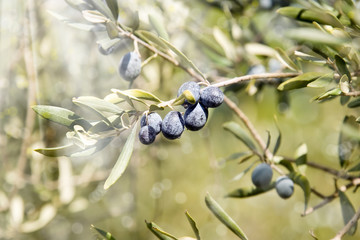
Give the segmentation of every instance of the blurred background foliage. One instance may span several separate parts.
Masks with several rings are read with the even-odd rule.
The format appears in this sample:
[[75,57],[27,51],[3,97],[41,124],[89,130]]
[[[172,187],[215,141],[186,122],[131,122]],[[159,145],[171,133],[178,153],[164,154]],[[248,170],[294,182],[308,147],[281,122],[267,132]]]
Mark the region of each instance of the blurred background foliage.
[[[252,185],[249,174],[237,181],[236,176],[251,163],[238,164],[235,160],[224,164],[224,159],[234,153],[246,151],[246,147],[221,127],[225,121],[239,121],[225,104],[211,112],[207,125],[199,132],[185,132],[179,140],[169,141],[162,137],[148,147],[137,142],[131,162],[123,177],[109,190],[103,190],[103,184],[126,138],[119,138],[104,150],[88,158],[49,158],[34,152],[33,148],[63,145],[66,130],[63,127],[36,117],[29,106],[36,104],[54,105],[82,112],[70,101],[77,96],[94,96],[102,98],[109,93],[111,88],[125,89],[129,86],[117,73],[118,62],[123,54],[133,49],[132,41],[123,40],[116,53],[106,56],[100,53],[96,42],[102,39],[101,33],[76,29],[55,18],[54,12],[74,21],[82,21],[82,16],[64,1],[52,0],[0,1],[0,154],[1,158],[0,177],[0,239],[96,239],[95,232],[90,229],[91,224],[111,232],[117,239],[155,239],[143,221],[153,221],[175,236],[192,236],[193,234],[184,214],[187,209],[197,223],[202,239],[238,239],[213,216],[205,206],[204,197],[208,191],[235,220],[251,239],[310,239],[309,230],[321,239],[328,239],[344,226],[338,199],[308,216],[300,217],[303,210],[303,191],[296,185],[294,196],[287,200],[280,199],[274,191],[246,199],[228,199],[222,197],[233,189]],[[253,66],[264,66],[266,72],[270,72],[272,59],[265,54],[257,54],[259,44],[283,48],[289,53],[296,49],[296,44],[284,36],[286,30],[299,25],[275,12],[281,4],[269,5],[264,1],[233,1],[187,0],[137,1],[119,1],[119,21],[131,26],[130,13],[138,11],[142,28],[149,28],[148,13],[163,19],[172,43],[184,52],[205,74],[232,77],[248,74]],[[245,86],[226,87],[225,92],[248,116],[265,140],[269,130],[274,140],[278,134],[274,116],[276,116],[283,142],[278,154],[292,157],[296,148],[303,143],[307,143],[309,160],[336,168],[338,164],[337,142],[344,115],[359,115],[358,109],[347,109],[337,100],[320,103],[310,101],[314,96],[322,93],[321,89],[302,89],[282,95],[272,86],[260,86],[261,91],[237,91]],[[185,72],[158,57],[144,67],[141,76],[133,83],[133,88],[140,88],[154,93],[162,99],[172,99],[181,83],[192,80]],[[308,167],[305,171],[312,187],[330,195],[333,188],[333,177]],[[355,207],[360,205],[360,196],[350,191],[348,195]],[[317,71],[318,66],[304,64],[304,69]],[[144,60],[151,55],[140,47]],[[309,205],[315,205],[320,199],[312,197]],[[360,235],[359,230],[356,235],[345,239],[358,239]]]

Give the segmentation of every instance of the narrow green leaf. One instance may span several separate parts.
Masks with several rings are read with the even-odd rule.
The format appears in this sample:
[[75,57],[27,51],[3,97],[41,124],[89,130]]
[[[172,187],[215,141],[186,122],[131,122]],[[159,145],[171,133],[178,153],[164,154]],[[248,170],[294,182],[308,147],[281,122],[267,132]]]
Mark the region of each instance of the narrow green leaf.
[[87,0],[92,3],[92,4],[96,9],[96,10],[100,12],[105,16],[111,20],[111,21],[116,22],[117,18],[116,20],[113,15],[111,10],[109,8],[105,3],[104,1],[100,0]]
[[186,55],[176,48],[176,47],[166,40],[160,37],[160,38],[167,46],[168,47],[180,58],[181,63],[185,65],[185,67],[190,67],[194,69],[205,81],[206,79],[205,75],[199,70],[199,69],[190,59],[186,57]]
[[283,166],[287,169],[288,169],[289,172],[294,172],[295,170],[293,166],[292,162],[289,161],[285,159],[283,159],[279,161],[279,164]]
[[297,166],[306,164],[307,160],[307,154],[308,152],[307,145],[304,143],[302,144],[296,149],[295,154],[296,164]]
[[224,124],[223,123],[223,128],[231,133],[245,144],[250,150],[255,151],[256,151],[256,149],[255,145],[251,139],[248,135],[242,128],[240,125],[234,122],[228,122]]
[[350,96],[341,95],[340,98],[340,103],[343,107],[346,103],[348,103],[351,98]]
[[237,198],[245,198],[254,196],[267,192],[271,190],[275,187],[275,183],[274,182],[265,188],[258,188],[254,187],[246,188],[240,188],[233,191],[227,194],[226,197]]
[[141,89],[130,89],[122,91],[123,90],[112,89],[112,91],[120,94],[123,95],[131,97],[139,98],[140,99],[147,100],[155,102],[162,102],[158,97],[151,93],[143,90]]
[[323,11],[312,9],[307,9],[295,7],[284,7],[279,9],[278,8],[277,12],[282,15],[295,19],[299,21],[309,22],[311,23],[315,21],[321,24],[330,25],[334,27],[342,28],[344,27],[341,23],[335,16],[330,13]]
[[349,81],[351,78],[351,76],[347,66],[346,63],[343,58],[342,59],[339,55],[335,55],[335,64],[337,68],[339,75],[341,76],[345,74],[348,78]]
[[314,81],[323,75],[324,75],[324,73],[314,72],[307,72],[296,77],[289,79],[282,83],[278,86],[278,90],[283,91],[291,90],[306,87],[310,82]]
[[200,234],[198,229],[196,223],[189,213],[190,212],[186,211],[185,214],[192,228],[192,229],[194,232],[197,240],[200,240]]
[[162,51],[166,52],[170,49],[169,48],[158,36],[151,32],[143,30],[136,30],[135,33],[138,37],[147,42],[151,44],[152,43],[158,46]]
[[253,166],[258,162],[256,161],[254,162],[244,170],[238,174],[234,177],[233,176],[232,181],[237,181],[241,179],[244,175],[250,171]]
[[101,151],[103,149],[111,142],[112,138],[107,138],[100,140],[97,142],[95,146],[88,147],[84,149],[83,149],[78,146],[74,144],[71,144],[63,146],[50,148],[42,148],[34,149],[34,151],[38,152],[46,156],[51,157],[67,156],[68,157],[81,157],[90,156],[97,152]]
[[320,95],[314,98],[314,100],[318,100],[319,101],[327,99],[330,99],[338,96],[341,95],[342,91],[338,88],[334,88],[332,89],[331,89]]
[[72,102],[79,106],[90,111],[96,115],[98,117],[103,120],[108,124],[111,126],[112,125],[108,118],[99,110],[95,107],[98,106],[93,103],[80,98],[73,98]]
[[117,0],[106,0],[107,5],[109,9],[110,9],[113,16],[115,20],[118,19],[119,11],[118,4]]
[[355,108],[360,106],[360,98],[357,98],[353,100],[348,103],[347,107],[351,108]]
[[146,224],[148,228],[158,239],[163,240],[173,240],[174,238],[167,235],[168,234],[163,234],[165,233],[159,226],[152,222],[149,222],[145,221]]
[[[344,192],[340,191],[337,193],[339,193],[340,203],[342,212],[343,220],[345,225],[349,222],[354,215],[355,214],[355,210],[352,204]],[[356,233],[357,227],[357,221],[350,229],[346,234],[353,235]]]
[[71,154],[81,150],[81,148],[76,145],[72,144],[69,144],[69,145],[57,147],[49,148],[42,148],[34,149],[34,151],[38,152],[46,156],[50,157],[67,156]]
[[91,225],[91,229],[95,230],[96,233],[101,237],[105,238],[107,240],[116,240],[112,235],[111,233],[103,230],[94,226],[95,225]]
[[111,172],[104,185],[104,189],[107,189],[115,183],[121,176],[124,172],[130,160],[133,151],[136,134],[138,123],[136,122],[133,127],[129,136],[116,163],[112,169]]
[[214,27],[213,30],[213,35],[216,41],[222,48],[228,60],[235,61],[237,56],[236,55],[236,50],[234,45],[229,36],[218,27]]
[[324,87],[328,87],[330,83],[334,80],[333,75],[333,73],[328,73],[330,74],[326,74],[320,77],[314,81],[313,81],[308,84],[307,83],[307,87],[320,88]]
[[114,39],[119,37],[119,32],[116,25],[111,21],[107,21],[106,24],[106,30],[108,35],[110,39]]
[[304,212],[306,211],[310,197],[311,191],[310,184],[307,178],[299,173],[295,172],[291,172],[289,175],[289,179],[290,177],[294,182],[295,184],[299,185],[302,189],[304,193]]
[[98,11],[94,10],[85,10],[81,12],[83,13],[82,14],[84,18],[84,19],[92,23],[103,23],[107,21],[107,19],[103,14]]
[[164,24],[162,20],[158,19],[160,18],[154,15],[150,14],[149,14],[148,18],[150,23],[159,36],[168,41],[169,39],[169,37]]
[[280,48],[276,48],[277,53],[276,54],[277,59],[285,66],[290,69],[294,71],[298,71],[299,69],[296,64],[292,61],[286,53],[285,51]]
[[347,171],[351,172],[360,171],[360,163],[356,165]]
[[242,230],[237,224],[224,210],[208,193],[205,198],[206,205],[215,216],[229,229],[237,236],[241,239],[243,240],[247,240],[248,239],[244,232]]
[[342,168],[346,168],[350,163],[353,153],[359,146],[359,125],[356,121],[356,118],[353,116],[345,116],[342,124],[339,137],[338,150],[340,165]]
[[278,137],[277,137],[275,145],[273,151],[273,155],[277,155],[276,154],[278,151],[280,147],[281,143],[282,135],[280,129],[277,124],[276,125],[278,132]]
[[33,110],[42,117],[46,119],[65,126],[71,129],[74,125],[78,125],[83,126],[85,130],[91,127],[91,124],[87,121],[73,112],[67,109],[59,107],[44,105],[36,105],[32,107]]
[[351,88],[349,80],[346,74],[342,75],[342,76],[339,82],[339,87],[342,92],[345,93],[345,94],[350,92],[350,86]]
[[90,96],[80,96],[82,97],[74,98],[73,101],[74,102],[81,104],[86,105],[101,112],[108,112],[112,113],[119,114],[123,112],[123,109],[120,108],[116,105],[112,103],[96,97]]
[[291,29],[287,31],[285,35],[290,38],[303,42],[318,44],[326,45],[330,45],[336,46],[341,45],[349,41],[347,38],[344,38],[336,37],[330,34],[323,32],[323,31],[312,28],[297,28],[295,29]]
[[245,151],[247,152],[238,152],[234,153],[229,156],[225,158],[220,161],[220,164],[230,161],[236,160],[240,158],[245,157],[254,156],[253,152],[249,151]]

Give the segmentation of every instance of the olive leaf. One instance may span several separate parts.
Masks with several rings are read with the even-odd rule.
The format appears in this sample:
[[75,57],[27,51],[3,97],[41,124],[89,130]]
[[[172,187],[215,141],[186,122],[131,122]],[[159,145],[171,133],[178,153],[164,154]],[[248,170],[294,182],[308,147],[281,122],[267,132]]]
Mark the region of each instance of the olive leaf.
[[116,163],[112,169],[110,174],[108,178],[107,178],[105,182],[104,187],[105,191],[107,189],[115,183],[122,175],[126,169],[127,166],[129,162],[133,151],[136,134],[138,123],[139,122],[136,122],[133,127],[129,136]]
[[81,117],[75,114],[74,112],[64,108],[52,106],[44,105],[34,105],[36,106],[32,106],[32,108],[37,114],[46,119],[62,125],[67,127],[71,129],[76,125],[81,125],[85,130],[91,127],[91,124],[87,121]]
[[177,238],[168,233],[161,229],[158,225],[153,222],[147,222],[145,219],[145,222],[148,228],[158,239],[163,240],[171,240],[175,239],[176,240]]
[[194,232],[197,240],[200,240],[200,234],[197,226],[196,223],[189,213],[190,212],[186,211],[185,214],[192,228],[192,229]]
[[306,87],[310,82],[314,81],[323,75],[324,75],[324,73],[316,72],[307,72],[296,77],[289,79],[282,83],[278,86],[278,90],[283,91],[291,90]]
[[242,230],[237,224],[224,210],[210,195],[209,193],[208,193],[205,198],[205,202],[210,211],[229,229],[237,236],[241,239],[243,240],[247,240],[248,239],[244,232]]
[[223,123],[223,128],[231,133],[245,144],[250,150],[255,151],[256,151],[256,147],[252,140],[249,136],[242,128],[240,125],[234,122],[228,122],[224,124]]
[[[340,191],[337,193],[339,193],[340,203],[342,212],[343,220],[345,225],[351,220],[355,213],[355,211],[354,207],[344,192]],[[357,221],[355,224],[354,223],[348,232],[346,232],[350,235],[354,235],[356,233],[357,227]]]
[[308,204],[310,198],[311,190],[310,184],[307,178],[303,175],[297,172],[290,172],[289,177],[291,179],[295,182],[294,183],[300,186],[304,193],[304,212],[306,211]]
[[107,240],[116,240],[112,235],[111,233],[96,227],[93,225],[91,225],[91,229],[95,231],[98,235],[106,239]]

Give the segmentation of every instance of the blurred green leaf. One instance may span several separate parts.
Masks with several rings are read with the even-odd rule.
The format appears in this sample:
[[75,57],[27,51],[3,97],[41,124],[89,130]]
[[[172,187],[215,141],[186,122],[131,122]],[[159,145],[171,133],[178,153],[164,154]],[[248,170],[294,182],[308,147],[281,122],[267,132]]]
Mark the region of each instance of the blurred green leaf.
[[98,11],[94,10],[86,10],[82,11],[83,18],[90,22],[93,23],[103,23],[107,21],[107,19],[103,14]]
[[50,148],[42,148],[34,149],[34,151],[38,152],[46,156],[51,157],[67,156],[68,157],[81,157],[90,156],[100,151],[106,147],[111,141],[114,138],[106,138],[98,141],[95,146],[91,146],[84,149],[83,149],[78,146],[74,144],[71,144],[63,146]]
[[82,97],[75,98],[74,97],[73,102],[88,106],[101,112],[107,112],[112,113],[119,114],[123,112],[123,109],[112,103],[96,97],[90,96],[80,96]]
[[320,56],[315,54],[314,52],[310,53],[306,53],[298,51],[295,51],[294,54],[302,60],[311,62],[316,63],[326,64],[326,60],[324,59]]
[[296,77],[289,79],[282,83],[278,86],[278,90],[283,91],[291,90],[306,87],[310,82],[314,81],[323,75],[324,75],[324,73],[314,72],[307,72]]
[[121,96],[128,97],[131,99],[144,103],[142,100],[147,100],[155,102],[162,102],[160,99],[153,94],[149,92],[139,89],[120,90],[116,89],[111,89],[112,92],[117,93],[121,98]]
[[360,106],[360,98],[357,98],[353,100],[348,103],[347,107],[351,108],[355,108]]
[[124,172],[130,160],[133,151],[136,134],[138,123],[139,122],[136,122],[133,127],[129,136],[116,163],[112,169],[110,174],[108,178],[107,178],[105,182],[104,187],[105,191],[107,189],[115,183],[121,176]]
[[343,75],[342,76],[339,82],[339,87],[343,94],[344,92],[345,94],[350,92],[350,86],[351,88],[349,80],[346,74],[345,74]]
[[158,46],[162,51],[166,52],[170,49],[169,48],[158,36],[151,32],[143,30],[136,30],[135,34],[140,38],[145,41],[151,44],[152,43]]
[[129,16],[128,19],[129,17],[129,24],[128,22],[127,26],[130,27],[133,32],[137,30],[138,29],[140,25],[139,12],[137,11],[129,11],[127,12]]
[[69,144],[69,145],[57,147],[49,148],[42,148],[34,149],[34,151],[38,152],[46,156],[50,157],[67,156],[78,151],[83,150],[78,146],[73,144]]
[[241,179],[244,175],[250,171],[250,169],[257,163],[256,161],[254,162],[244,170],[238,174],[236,176],[232,178],[232,181],[237,181]]
[[116,25],[111,21],[107,21],[106,23],[106,27],[107,33],[110,39],[114,39],[119,37],[119,32]]
[[72,102],[79,106],[84,108],[85,109],[90,111],[93,113],[102,120],[103,120],[108,124],[111,126],[112,124],[109,120],[101,111],[94,107],[98,106],[96,105],[92,102],[87,99],[85,99],[78,97],[80,98],[73,98]]
[[356,121],[356,118],[353,116],[345,116],[340,130],[339,140],[338,147],[338,153],[339,157],[340,165],[342,168],[346,168],[349,164],[351,160],[351,157],[353,153],[359,146],[359,125]]
[[220,221],[238,237],[243,240],[247,240],[248,239],[244,232],[242,230],[237,224],[224,210],[208,193],[205,198],[205,201],[207,206],[210,210]]
[[333,73],[328,73],[330,74],[326,74],[320,77],[314,81],[313,81],[308,84],[307,83],[307,87],[320,88],[329,86],[329,85],[333,80]]
[[258,188],[254,187],[246,188],[240,188],[233,191],[227,194],[226,197],[237,198],[245,198],[255,196],[269,191],[275,187],[275,183],[273,181],[268,187],[264,188]]
[[234,61],[236,60],[236,52],[235,47],[233,43],[227,35],[219,28],[218,27],[214,27],[213,30],[213,35],[216,41],[222,48],[227,58],[228,59]]
[[91,229],[95,230],[95,231],[99,236],[100,237],[104,238],[102,239],[111,240],[116,240],[112,235],[111,233],[103,230],[94,226],[95,225],[91,225]]
[[169,37],[164,24],[162,20],[158,19],[160,18],[154,15],[150,14],[149,14],[148,18],[150,23],[155,30],[159,36],[168,41],[169,41]]
[[292,61],[286,53],[285,51],[280,48],[276,48],[276,56],[279,61],[285,66],[290,69],[294,71],[298,71],[299,69],[296,64]]
[[277,52],[272,48],[266,45],[258,43],[246,43],[244,47],[247,53],[254,55],[266,56],[271,57],[275,57],[275,56]]
[[[344,224],[346,225],[351,219],[355,214],[355,210],[352,204],[344,192],[340,191],[337,193],[339,194],[340,202],[342,213]],[[357,221],[350,229],[346,234],[353,235],[356,233],[357,227]]]
[[197,227],[196,223],[189,213],[190,212],[186,211],[185,214],[192,228],[192,229],[194,232],[197,240],[198,240],[202,239],[200,237],[199,231]]
[[111,20],[111,21],[116,22],[117,18],[116,20],[113,15],[111,10],[109,8],[105,3],[103,0],[86,0],[89,1],[96,9],[96,10],[100,12],[105,16]]
[[67,109],[59,107],[43,105],[36,105],[32,107],[33,110],[42,117],[46,119],[65,126],[71,129],[75,125],[80,125],[86,129],[90,128],[91,124],[87,121],[73,112]]
[[347,171],[351,172],[360,171],[360,163],[356,165]]
[[326,46],[327,45],[335,45],[333,46],[341,45],[345,43],[350,40],[344,38],[340,38],[324,32],[323,31],[312,28],[297,28],[295,29],[291,29],[286,32],[286,36],[295,40],[301,41],[309,43],[322,44]]
[[248,135],[243,129],[240,125],[234,122],[228,122],[223,124],[223,128],[231,133],[245,144],[250,150],[255,151],[256,151],[256,149],[255,145],[251,139]]
[[117,0],[106,0],[107,5],[108,7],[111,11],[112,15],[116,21],[118,19],[119,11],[118,4]]
[[284,159],[282,159],[277,163],[283,166],[290,172],[294,172],[295,170],[292,164],[292,162],[289,162],[291,161]]
[[307,154],[308,152],[307,145],[304,143],[302,144],[296,149],[295,154],[296,164],[297,166],[302,165],[307,163]]
[[159,226],[152,222],[149,222],[145,221],[146,224],[148,228],[158,239],[163,240],[170,240],[177,239],[177,238],[169,234],[162,230]]
[[346,63],[343,58],[342,59],[339,55],[335,55],[335,64],[337,68],[339,75],[342,76],[345,74],[347,77],[349,81],[351,78],[351,76],[347,66]]
[[176,48],[176,47],[166,40],[160,37],[160,38],[167,46],[168,47],[180,58],[180,62],[186,67],[189,67],[196,71],[205,81],[206,79],[205,75],[199,70],[199,69],[190,59],[186,57],[186,55]]
[[317,100],[319,101],[327,99],[330,99],[338,96],[341,95],[342,92],[341,89],[337,88],[332,88],[334,89],[331,89],[323,93],[318,96],[317,96],[312,100]]
[[308,204],[310,198],[311,190],[310,184],[307,178],[303,175],[299,173],[295,172],[290,172],[289,177],[290,178],[294,181],[295,184],[299,185],[302,189],[304,193],[304,212],[306,211]]
[[280,147],[281,143],[282,135],[279,127],[278,126],[277,122],[276,120],[276,125],[278,132],[278,137],[277,137],[273,151],[273,155],[277,155],[276,154],[278,151]]
[[302,8],[294,7],[284,7],[279,9],[276,11],[280,14],[299,21],[310,22],[310,23],[315,21],[316,22],[326,25],[330,25],[334,27],[342,28],[344,27],[338,19],[333,15],[331,13],[319,10],[311,9],[312,10]]
[[225,158],[220,161],[221,164],[226,162],[231,161],[244,157],[254,156],[254,153],[250,151],[246,151],[244,152],[238,152],[234,153],[229,156]]

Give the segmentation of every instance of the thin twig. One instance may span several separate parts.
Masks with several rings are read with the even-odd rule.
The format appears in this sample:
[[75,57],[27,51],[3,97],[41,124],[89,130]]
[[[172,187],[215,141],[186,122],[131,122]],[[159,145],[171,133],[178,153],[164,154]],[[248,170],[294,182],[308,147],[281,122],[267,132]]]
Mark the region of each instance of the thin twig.
[[[356,181],[352,181],[346,185],[341,186],[340,188],[336,189],[334,193],[330,195],[325,197],[322,202],[321,202],[313,207],[307,209],[305,213],[300,216],[306,216],[312,213],[316,210],[324,206],[329,203],[333,200],[339,196],[338,193],[339,191],[343,191],[344,192],[348,189],[352,187],[357,183]],[[339,190],[340,189],[342,190]]]
[[[353,176],[352,176],[344,172],[324,166],[314,162],[307,161],[306,164],[306,165],[311,167],[317,169],[321,170],[335,176],[339,178],[350,180],[352,180],[357,178],[359,177]],[[295,163],[296,161],[295,159],[287,157],[285,157],[283,158],[291,162]]]
[[[224,101],[230,108],[230,109],[234,111],[239,118],[240,118],[247,128],[257,143],[264,152],[266,158],[265,161],[273,159],[273,155],[266,146],[265,142],[263,140],[247,116],[243,113],[241,109],[237,107],[237,105],[227,97],[225,95],[224,100]],[[271,164],[272,168],[274,169],[282,175],[284,174],[282,170],[276,166],[277,165]]]
[[356,224],[360,217],[360,207],[357,211],[347,224],[337,233],[335,237],[330,240],[339,240],[350,230],[352,226]]
[[28,17],[25,18],[24,29],[24,59],[27,76],[29,82],[27,96],[27,107],[24,130],[23,139],[18,160],[17,167],[17,173],[16,183],[14,184],[14,188],[12,192],[12,196],[16,194],[19,186],[24,179],[24,173],[27,163],[27,150],[30,144],[30,140],[35,121],[35,112],[29,107],[35,104],[36,100],[36,83],[37,75],[33,52],[34,50],[32,46],[32,34],[31,23],[35,20],[34,11],[35,8],[33,0],[28,0],[28,7],[27,11]]
[[212,85],[212,86],[219,87],[229,86],[230,85],[246,81],[249,81],[253,79],[268,79],[270,80],[276,78],[282,78],[295,77],[300,75],[302,73],[298,73],[297,72],[293,73],[266,73],[260,74],[248,75],[237,77],[223,81],[217,82],[213,84]]

